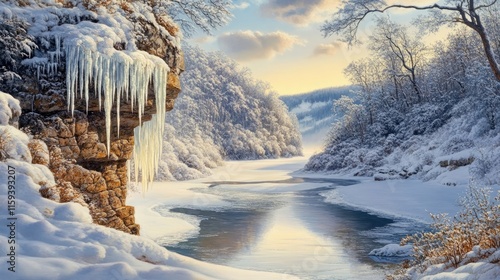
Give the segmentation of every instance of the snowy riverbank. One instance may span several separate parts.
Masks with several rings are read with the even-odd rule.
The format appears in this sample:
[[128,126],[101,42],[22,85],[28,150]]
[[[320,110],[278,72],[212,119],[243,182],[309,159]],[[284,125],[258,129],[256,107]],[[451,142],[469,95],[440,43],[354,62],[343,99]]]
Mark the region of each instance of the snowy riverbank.
[[[208,182],[234,181],[243,182],[256,182],[251,184],[231,185],[218,185],[222,189],[236,188],[240,191],[258,193],[283,193],[316,188],[321,185],[314,183],[282,183],[278,184],[260,183],[258,181],[273,181],[290,179],[292,173],[294,177],[323,178],[340,178],[335,175],[294,172],[302,167],[307,158],[293,158],[272,160],[229,162],[217,169],[211,177],[192,181],[159,183],[154,183],[152,189],[143,196],[137,192],[130,195],[129,202],[136,207],[136,216],[142,227],[143,235],[153,239],[164,246],[180,242],[197,235],[200,229],[200,219],[190,215],[169,212],[168,210],[177,207],[209,210],[227,208],[232,206],[220,196],[208,193],[202,190],[208,189]],[[467,185],[448,186],[433,182],[425,182],[410,179],[404,180],[390,180],[377,182],[370,178],[341,176],[342,179],[359,180],[359,184],[344,186],[338,186],[332,190],[325,190],[322,195],[327,203],[343,205],[348,208],[360,210],[391,218],[411,219],[420,222],[431,223],[430,213],[449,213],[453,216],[459,209],[459,199],[467,190]],[[494,191],[500,189],[496,187]]]

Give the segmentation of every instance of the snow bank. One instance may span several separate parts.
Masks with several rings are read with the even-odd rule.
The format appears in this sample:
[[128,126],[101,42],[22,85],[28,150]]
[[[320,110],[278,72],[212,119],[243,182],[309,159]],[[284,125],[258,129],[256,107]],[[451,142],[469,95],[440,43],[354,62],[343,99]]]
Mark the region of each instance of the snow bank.
[[176,207],[184,207],[198,209],[213,209],[229,207],[229,203],[225,201],[221,197],[209,194],[199,193],[191,189],[205,187],[208,185],[198,182],[188,181],[190,182],[170,182],[166,183],[154,182],[151,190],[144,194],[137,192],[130,192],[127,200],[129,204],[135,207],[135,217],[140,222],[142,235],[151,239],[164,246],[174,244],[183,241],[198,234],[200,229],[199,225],[201,221],[198,217],[177,213],[171,213],[169,210]]
[[[500,279],[500,267],[498,264],[498,260],[500,260],[500,250],[490,249],[486,251],[480,249],[478,245],[472,250],[474,251],[468,253],[466,257],[463,261],[464,265],[457,268],[449,268],[442,264],[431,266],[420,275],[415,269],[409,273],[412,279],[433,280],[453,280],[457,279],[464,280],[487,280]],[[488,258],[481,257],[486,253],[490,254]]]
[[10,95],[2,92],[0,90],[0,125],[8,125],[11,120],[17,117],[21,114],[21,108],[18,100],[17,100]]
[[458,202],[461,196],[466,190],[466,186],[447,186],[429,182],[425,182],[410,179],[404,180],[372,181],[372,179],[365,179],[359,184],[351,186],[340,186],[333,190],[322,193],[326,202],[343,205],[392,217],[401,217],[415,220],[429,224],[432,220],[429,214],[446,213],[454,214],[458,212],[459,208]]

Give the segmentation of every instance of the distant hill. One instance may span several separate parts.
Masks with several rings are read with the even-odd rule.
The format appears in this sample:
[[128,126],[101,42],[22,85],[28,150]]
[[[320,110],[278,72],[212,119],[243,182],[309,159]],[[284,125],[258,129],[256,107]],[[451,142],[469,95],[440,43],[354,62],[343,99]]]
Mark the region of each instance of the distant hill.
[[290,112],[296,115],[299,122],[300,131],[303,137],[304,143],[321,144],[330,128],[332,123],[341,116],[340,116],[333,111],[333,103],[343,95],[349,96],[353,96],[352,90],[356,88],[352,86],[347,86],[345,87],[336,87],[321,89],[306,93],[296,95],[282,96],[280,98],[287,106]]

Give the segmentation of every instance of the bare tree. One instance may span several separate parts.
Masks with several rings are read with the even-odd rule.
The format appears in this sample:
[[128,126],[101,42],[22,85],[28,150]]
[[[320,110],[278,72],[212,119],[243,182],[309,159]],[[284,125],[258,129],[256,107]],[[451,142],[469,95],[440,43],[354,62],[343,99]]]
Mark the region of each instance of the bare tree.
[[157,13],[160,12],[164,14],[168,14],[172,19],[180,25],[184,33],[187,37],[191,36],[197,28],[201,29],[205,33],[210,34],[212,30],[225,25],[231,17],[230,9],[232,6],[232,0],[149,0],[152,7]]
[[361,86],[361,91],[357,92],[360,98],[365,105],[365,109],[368,113],[369,117],[369,124],[371,125],[375,122],[376,107],[374,95],[379,94],[384,91],[384,78],[382,75],[383,71],[381,68],[381,62],[377,59],[365,59],[357,61],[351,63],[345,68],[344,73],[353,83]]
[[[394,72],[392,74],[397,78],[403,78],[408,79],[415,94],[418,102],[422,101],[422,91],[420,88],[417,75],[418,68],[421,67],[425,58],[426,47],[417,36],[417,38],[408,35],[407,29],[402,26],[392,22],[384,18],[378,20],[377,26],[377,30],[373,36],[370,36],[371,48],[373,50],[380,55],[387,58],[392,64]],[[394,67],[395,62],[399,65],[400,71]]]
[[480,36],[486,57],[487,57],[490,67],[496,79],[500,82],[500,65],[496,59],[488,33],[481,19],[480,12],[492,7],[497,4],[497,0],[448,0],[446,5],[436,4],[425,6],[393,4],[395,5],[388,5],[382,0],[344,0],[341,8],[334,14],[332,19],[324,24],[321,29],[324,35],[327,36],[334,34],[342,35],[344,40],[352,44],[356,39],[356,34],[360,24],[368,15],[378,13],[383,13],[388,10],[400,8],[401,9],[430,10],[434,11],[436,23],[442,23],[447,22],[463,24],[473,30]]

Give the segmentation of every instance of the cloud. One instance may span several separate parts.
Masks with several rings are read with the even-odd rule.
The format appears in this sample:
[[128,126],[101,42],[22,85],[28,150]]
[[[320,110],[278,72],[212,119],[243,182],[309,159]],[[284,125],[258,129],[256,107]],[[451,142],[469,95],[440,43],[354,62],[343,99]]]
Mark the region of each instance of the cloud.
[[323,21],[326,17],[334,12],[340,1],[338,0],[268,0],[260,6],[260,10],[263,15],[269,17],[276,18],[283,21],[297,25],[306,25],[313,22]]
[[250,5],[250,3],[246,2],[242,2],[238,4],[234,4],[232,5],[233,9],[236,9],[243,10],[249,7]]
[[313,52],[313,56],[328,55],[334,55],[338,53],[338,51],[340,51],[343,46],[343,43],[339,42],[331,42],[333,43],[325,44],[321,44],[316,47]]
[[198,44],[202,44],[214,42],[213,41],[216,39],[212,36],[201,36],[203,37],[198,37],[190,39],[191,40]]
[[261,59],[267,59],[272,58],[279,54],[283,53],[290,49],[297,44],[303,44],[304,42],[297,37],[280,31],[269,33],[263,33],[256,31],[246,30],[248,31],[239,31],[230,33],[226,33],[218,37],[217,40],[219,46],[223,52],[237,60],[242,61],[247,61]]

